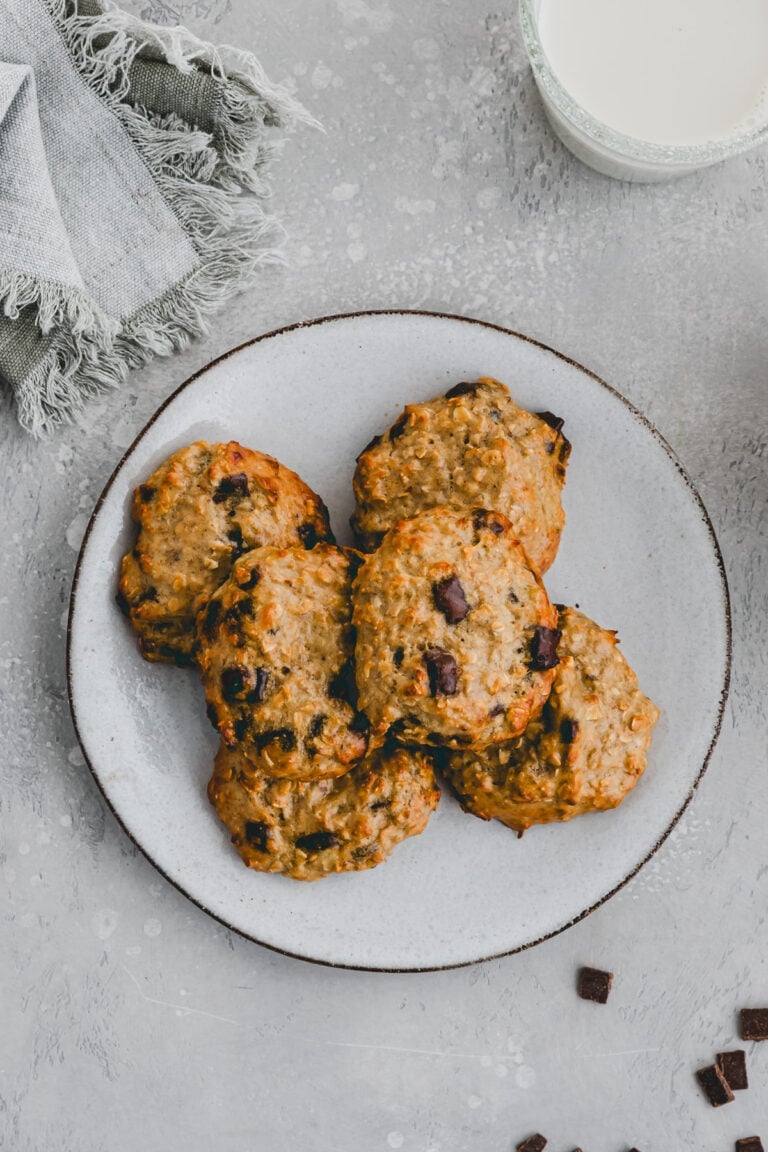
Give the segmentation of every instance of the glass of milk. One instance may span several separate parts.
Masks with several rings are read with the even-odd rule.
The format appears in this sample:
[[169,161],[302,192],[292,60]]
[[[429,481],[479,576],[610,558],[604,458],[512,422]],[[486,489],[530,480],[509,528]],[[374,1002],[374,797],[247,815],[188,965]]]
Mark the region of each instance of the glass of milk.
[[605,175],[636,181],[658,181],[693,172],[768,141],[768,0],[519,0],[525,45],[548,118],[558,136],[578,158]]

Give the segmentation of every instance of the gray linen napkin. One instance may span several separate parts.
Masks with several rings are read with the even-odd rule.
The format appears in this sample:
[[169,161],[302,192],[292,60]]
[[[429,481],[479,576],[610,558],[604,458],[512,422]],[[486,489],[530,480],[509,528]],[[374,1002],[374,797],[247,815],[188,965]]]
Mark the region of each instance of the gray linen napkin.
[[76,414],[89,397],[121,382],[129,368],[176,349],[206,330],[206,317],[250,283],[260,265],[279,260],[280,225],[266,210],[263,167],[275,150],[274,129],[310,119],[289,94],[269,82],[253,55],[232,47],[213,48],[183,29],[154,26],[97,0],[0,0],[0,378],[14,390],[20,421],[36,433]]

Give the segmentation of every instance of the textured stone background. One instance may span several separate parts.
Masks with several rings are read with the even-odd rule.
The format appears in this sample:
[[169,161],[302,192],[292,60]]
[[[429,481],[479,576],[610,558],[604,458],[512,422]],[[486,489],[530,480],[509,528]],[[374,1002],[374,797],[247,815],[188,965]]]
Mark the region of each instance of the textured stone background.
[[[2,564],[0,587],[0,798],[3,932],[0,938],[0,1147],[11,1152],[210,1152],[507,1152],[531,1130],[548,1134],[552,1152],[718,1150],[758,1131],[768,1143],[768,1044],[751,1053],[752,1091],[717,1113],[699,1096],[691,1071],[734,1040],[738,1005],[768,1003],[768,788],[766,722],[768,624],[767,173],[765,150],[668,187],[631,187],[597,177],[569,158],[546,128],[521,51],[514,4],[423,0],[132,0],[130,7],[164,23],[183,19],[201,35],[255,48],[275,78],[289,78],[328,131],[295,137],[275,173],[274,198],[290,229],[290,269],[270,274],[187,353],[132,376],[126,388],[90,411],[86,424],[36,444],[18,430],[5,397],[0,425]],[[76,747],[65,695],[64,618],[76,554],[90,510],[113,465],[160,401],[195,368],[257,332],[324,313],[388,305],[452,310],[510,325],[552,344],[597,371],[629,396],[667,435],[708,503],[726,555],[735,608],[736,675],[721,742],[693,806],[661,852],[631,885],[588,920],[530,953],[468,969],[433,975],[373,975],[328,970],[280,957],[226,932],[172,889],[134,849],[106,810]],[[583,961],[611,966],[619,976],[606,1010],[579,1002],[572,991],[574,967]]]

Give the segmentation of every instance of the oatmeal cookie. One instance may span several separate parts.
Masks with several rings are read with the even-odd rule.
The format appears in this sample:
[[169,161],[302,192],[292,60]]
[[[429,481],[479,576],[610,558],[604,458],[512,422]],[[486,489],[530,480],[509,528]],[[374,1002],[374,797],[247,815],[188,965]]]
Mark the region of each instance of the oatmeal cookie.
[[319,540],[332,540],[327,511],[321,499],[293,472],[270,457],[232,442],[223,445],[197,442],[174,453],[134,492],[133,518],[139,528],[135,547],[123,557],[117,600],[138,634],[140,651],[146,659],[188,665],[194,663],[195,619],[197,611],[229,574],[234,558],[257,545],[300,546],[310,548]]
[[384,861],[400,841],[423,832],[432,811],[437,807],[440,794],[430,758],[424,752],[401,749],[378,750],[342,778],[311,781],[277,780],[261,772],[239,752],[221,747],[216,760],[207,795],[220,818],[232,833],[231,839],[247,866],[260,871],[278,872],[299,880],[317,880],[330,873],[368,869]]
[[375,437],[359,456],[353,482],[357,506],[351,522],[363,551],[375,551],[387,529],[398,519],[409,518],[433,505],[480,506],[499,510],[509,518],[533,566],[542,573],[553,563],[565,520],[561,499],[571,445],[562,433],[563,421],[548,412],[532,414],[515,405],[506,386],[485,376],[474,383],[460,383],[440,397],[425,403],[409,405],[385,435]]
[[652,728],[659,716],[658,708],[639,690],[637,678],[617,646],[616,633],[603,629],[574,608],[560,608],[558,626],[561,631],[560,659],[550,697],[540,717],[531,723],[523,736],[514,742],[479,753],[459,752],[448,755],[445,776],[466,811],[487,820],[494,817],[520,833],[534,824],[567,820],[583,813],[613,808],[619,805],[644,772]]
[[236,559],[230,576],[198,616],[198,662],[210,718],[226,746],[238,749],[267,775],[307,780],[344,774],[364,756],[367,746],[367,721],[355,711],[356,695],[352,668],[351,581],[359,560],[357,553],[320,542],[314,549],[263,547]]
[[396,524],[385,537],[378,551],[367,557],[355,581],[353,619],[357,634],[356,659],[359,705],[371,722],[375,742],[389,735],[406,744],[480,748],[519,736],[547,700],[557,661],[557,613],[515,535],[511,522],[498,512],[437,507]]

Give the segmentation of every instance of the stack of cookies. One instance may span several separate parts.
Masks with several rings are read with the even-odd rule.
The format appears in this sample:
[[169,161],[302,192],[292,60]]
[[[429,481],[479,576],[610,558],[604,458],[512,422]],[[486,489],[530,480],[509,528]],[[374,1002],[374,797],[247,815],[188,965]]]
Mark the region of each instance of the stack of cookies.
[[353,526],[361,551],[336,547],[324,503],[298,476],[272,458],[235,444],[196,443],[170,456],[134,494],[137,545],[123,558],[118,602],[135,629],[144,658],[198,667],[205,692],[208,714],[222,741],[207,794],[247,866],[303,879],[376,866],[404,839],[422,831],[437,803],[436,762],[466,810],[485,819],[497,818],[515,830],[618,804],[642,772],[656,711],[616,647],[616,638],[575,610],[552,605],[541,578],[556,554],[564,522],[561,498],[570,448],[560,421],[550,413],[530,414],[515,405],[503,384],[485,379],[458,385],[437,400],[408,407],[388,432],[372,441],[357,460]]

